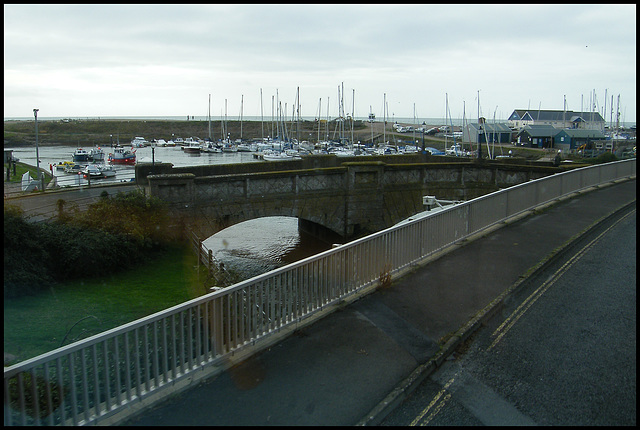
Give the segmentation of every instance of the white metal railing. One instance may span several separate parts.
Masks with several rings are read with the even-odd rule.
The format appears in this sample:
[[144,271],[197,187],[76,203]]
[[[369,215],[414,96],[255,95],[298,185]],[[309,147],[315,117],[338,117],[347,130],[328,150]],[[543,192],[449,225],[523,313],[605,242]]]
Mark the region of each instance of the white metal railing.
[[524,211],[587,187],[635,176],[635,159],[568,171],[522,184],[446,208],[436,214],[387,229],[233,285],[6,368],[4,372],[4,425],[70,425],[95,424],[172,385],[198,370],[220,363],[233,354],[346,298],[378,283],[383,273],[393,274],[466,237]]

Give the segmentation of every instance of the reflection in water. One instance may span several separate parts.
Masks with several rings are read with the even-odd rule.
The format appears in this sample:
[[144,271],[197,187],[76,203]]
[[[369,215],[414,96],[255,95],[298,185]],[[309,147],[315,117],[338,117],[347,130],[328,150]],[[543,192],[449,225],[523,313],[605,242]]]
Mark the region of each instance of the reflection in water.
[[225,264],[228,269],[239,274],[242,279],[247,279],[329,249],[331,245],[298,231],[298,218],[286,217],[265,217],[244,222],[228,228],[210,237],[204,241],[204,245],[212,251],[215,259]]

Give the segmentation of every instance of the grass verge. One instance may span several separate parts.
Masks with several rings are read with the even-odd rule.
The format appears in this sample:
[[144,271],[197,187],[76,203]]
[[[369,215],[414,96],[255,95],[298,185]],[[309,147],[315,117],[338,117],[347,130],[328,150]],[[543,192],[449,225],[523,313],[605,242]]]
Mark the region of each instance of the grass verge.
[[196,270],[197,263],[195,255],[187,246],[175,246],[152,261],[133,269],[99,279],[88,279],[61,284],[37,295],[4,300],[4,353],[12,355],[11,363],[22,361],[52,350],[72,342],[124,324],[207,293],[203,286],[204,275]]

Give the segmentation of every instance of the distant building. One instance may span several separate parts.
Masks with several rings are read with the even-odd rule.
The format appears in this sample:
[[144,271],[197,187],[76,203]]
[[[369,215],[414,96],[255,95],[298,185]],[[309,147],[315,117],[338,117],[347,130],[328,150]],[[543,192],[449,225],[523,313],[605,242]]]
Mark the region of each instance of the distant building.
[[543,125],[552,126],[559,129],[580,129],[599,130],[604,133],[605,123],[604,118],[597,112],[580,112],[557,110],[533,110],[515,109],[508,119],[509,127],[519,131],[526,125]]
[[554,126],[546,125],[526,125],[517,133],[516,145],[535,148],[552,148],[554,144],[554,138],[560,130]]
[[[582,146],[588,147],[593,143],[601,147],[606,138],[604,134],[599,130],[569,129],[562,129],[555,135],[554,142],[554,147],[566,151],[578,149]],[[607,149],[611,149],[611,146],[607,146]]]
[[481,126],[476,123],[471,123],[466,125],[463,130],[463,143],[477,144],[492,143],[510,143],[514,134],[510,127],[505,123],[490,123],[484,122]]

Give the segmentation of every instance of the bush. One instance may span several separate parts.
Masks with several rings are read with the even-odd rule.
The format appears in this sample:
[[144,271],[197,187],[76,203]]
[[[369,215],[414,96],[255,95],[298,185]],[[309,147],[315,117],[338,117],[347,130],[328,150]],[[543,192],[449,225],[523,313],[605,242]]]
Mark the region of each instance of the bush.
[[5,206],[4,227],[4,297],[9,298],[32,294],[48,288],[58,282],[90,276],[104,276],[128,268],[162,250],[170,243],[168,231],[169,217],[165,206],[160,200],[148,199],[140,192],[120,193],[112,198],[104,197],[98,202],[90,206],[86,212],[75,212],[52,222],[36,224],[28,222],[19,208]]
[[49,254],[41,241],[40,229],[38,225],[29,223],[24,219],[20,210],[12,207],[5,207],[4,216],[4,297],[8,298],[26,294],[33,294],[44,288],[48,288],[54,281],[47,269],[47,263],[49,259]]

